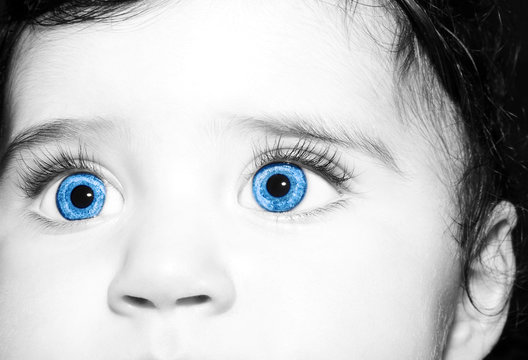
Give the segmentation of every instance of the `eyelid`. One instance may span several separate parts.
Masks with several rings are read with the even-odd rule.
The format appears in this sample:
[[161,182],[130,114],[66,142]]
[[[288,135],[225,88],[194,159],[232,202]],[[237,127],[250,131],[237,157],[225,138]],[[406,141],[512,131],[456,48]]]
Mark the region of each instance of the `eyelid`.
[[[124,188],[112,171],[103,166],[89,150],[81,145],[76,150],[62,147],[43,148],[38,151],[28,151],[19,158],[19,165],[17,172],[19,180],[18,186],[28,203],[25,208],[25,215],[30,223],[39,224],[42,230],[52,233],[71,232],[77,232],[114,217],[113,215],[121,211],[125,204]],[[98,177],[104,184],[111,197],[108,197],[102,212],[96,217],[73,221],[68,221],[61,216],[55,205],[57,189],[65,178],[73,174],[82,172],[90,173]]]
[[96,161],[94,156],[89,153],[88,150],[81,145],[75,154],[71,149],[58,148],[54,150],[47,149],[43,149],[41,153],[30,152],[30,161],[20,160],[19,173],[21,180],[20,187],[28,199],[34,199],[40,195],[54,180],[71,174],[77,172],[87,172],[92,173],[100,178],[109,182],[121,192],[120,184],[115,178]]
[[348,197],[343,197],[322,207],[317,208],[302,212],[282,213],[270,213],[271,216],[274,216],[277,221],[282,222],[280,221],[294,222],[298,223],[312,218],[321,216],[346,207],[348,205],[350,198]]
[[72,221],[63,218],[60,213],[55,204],[56,193],[61,183],[69,176],[74,174],[86,172],[82,170],[72,170],[57,177],[48,184],[39,195],[32,199],[33,204],[29,207],[27,215],[29,219],[40,224],[43,228],[53,232],[67,231],[69,232],[82,230],[88,226],[92,226],[107,220],[121,211],[125,203],[125,199],[119,185],[114,185],[119,183],[111,173],[101,167],[99,174],[92,174],[99,178],[104,184],[106,188],[106,200],[103,210],[98,216],[89,218]]
[[352,188],[353,184],[352,180],[357,176],[340,159],[341,153],[333,146],[309,139],[303,139],[295,138],[291,139],[279,138],[271,142],[267,138],[264,143],[254,143],[252,163],[246,166],[239,188],[238,196],[239,202],[254,201],[251,191],[245,191],[251,187],[252,179],[261,168],[269,164],[282,162],[291,163],[300,167],[314,176],[318,176],[322,181],[326,181],[333,188],[336,193],[334,200],[312,208],[303,208],[302,204],[288,212],[268,212],[257,207],[245,207],[256,213],[279,222],[296,222],[309,221],[347,206],[355,193]]
[[356,177],[355,172],[350,170],[340,159],[341,155],[340,151],[333,146],[309,139],[303,138],[290,140],[279,136],[272,144],[267,138],[264,145],[255,144],[253,148],[253,165],[247,175],[247,181],[257,170],[266,165],[275,162],[288,162],[312,171],[321,176],[335,187],[338,192],[343,193],[351,192],[350,181]]

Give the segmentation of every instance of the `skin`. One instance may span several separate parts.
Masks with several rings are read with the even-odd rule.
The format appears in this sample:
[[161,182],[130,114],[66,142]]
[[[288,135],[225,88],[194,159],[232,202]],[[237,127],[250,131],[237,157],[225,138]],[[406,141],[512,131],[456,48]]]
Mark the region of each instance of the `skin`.
[[[31,127],[60,119],[72,133],[18,153],[4,172],[0,186],[0,358],[7,360],[44,359],[258,360],[263,359],[440,359],[458,299],[460,270],[452,227],[456,212],[450,178],[444,175],[446,166],[435,140],[414,129],[419,120],[399,111],[393,83],[395,63],[384,44],[390,43],[394,24],[382,10],[361,6],[346,27],[341,12],[331,5],[299,1],[206,2],[197,0],[169,4],[123,21],[38,30],[27,34],[19,49],[11,79],[11,140]],[[302,122],[350,134],[351,140],[362,134],[393,154],[393,161],[358,146],[317,142],[316,151],[329,147],[339,154],[335,164],[353,174],[349,191],[339,191],[315,171],[306,171],[311,185],[301,205],[290,214],[270,214],[259,208],[250,192],[255,150],[274,143],[281,135],[276,125]],[[20,188],[23,159],[31,165],[34,157],[57,152],[58,147],[76,152],[81,143],[103,174],[109,189],[106,207],[98,218],[71,223],[61,218],[54,203],[56,187],[65,174],[51,181],[37,198],[28,198]],[[291,132],[282,135],[283,146],[290,147],[302,137]],[[327,208],[334,200],[344,200],[341,207],[305,215],[308,211]]]

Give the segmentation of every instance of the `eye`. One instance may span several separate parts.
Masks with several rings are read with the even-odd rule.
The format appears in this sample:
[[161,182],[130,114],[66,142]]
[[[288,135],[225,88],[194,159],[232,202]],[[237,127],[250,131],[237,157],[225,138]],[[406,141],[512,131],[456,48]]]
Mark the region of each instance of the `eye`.
[[106,187],[103,181],[96,176],[88,173],[78,173],[66,177],[60,184],[56,193],[56,205],[59,212],[65,220],[81,220],[95,217],[99,215],[104,207],[106,196]]
[[113,184],[118,181],[109,174],[107,175],[112,179],[111,183],[92,173],[86,172],[77,172],[61,178],[53,183],[45,189],[40,197],[40,201],[36,203],[33,212],[45,220],[59,224],[64,221],[71,222],[101,217],[106,217],[119,213],[123,206],[124,201],[120,191]]
[[310,216],[316,217],[344,207],[349,203],[355,193],[352,180],[356,178],[352,167],[345,161],[341,161],[341,151],[328,145],[301,139],[279,139],[270,144],[271,139],[266,139],[265,145],[255,144],[253,162],[241,178],[242,183],[238,195],[238,203],[245,208],[254,210],[258,213],[272,215],[275,220],[288,221],[294,221],[306,219]]
[[296,207],[303,199],[307,191],[307,185],[306,177],[303,171],[300,167],[289,163],[273,163],[263,167],[257,172],[253,178],[252,187],[253,194],[256,201],[260,207],[267,211],[274,212],[286,212]]
[[278,214],[286,212],[289,216],[314,215],[319,214],[324,210],[329,210],[342,203],[345,199],[343,195],[324,175],[289,162],[273,162],[260,167],[248,183],[239,194],[239,203],[243,206],[250,209],[262,209],[266,212]]

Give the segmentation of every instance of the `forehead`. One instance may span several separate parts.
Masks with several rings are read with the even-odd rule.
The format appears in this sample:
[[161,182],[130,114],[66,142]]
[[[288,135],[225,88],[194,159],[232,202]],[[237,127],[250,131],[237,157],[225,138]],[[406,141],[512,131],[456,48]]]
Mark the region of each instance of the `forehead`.
[[[237,114],[253,111],[266,113],[271,111],[322,114],[330,112],[344,121],[364,122],[364,126],[372,127],[386,120],[384,113],[394,107],[392,81],[394,75],[392,58],[387,50],[393,31],[390,18],[372,6],[358,6],[354,14],[347,17],[338,6],[317,1],[241,1],[231,0],[219,2],[199,1],[171,2],[128,19],[107,23],[64,26],[30,32],[21,44],[15,67],[11,91],[17,122],[15,128],[40,119],[70,116],[87,117],[111,115],[148,114],[159,113],[161,105],[166,111],[206,111]],[[371,109],[374,100],[379,111],[362,114],[365,109]],[[33,106],[15,106],[29,103]]]

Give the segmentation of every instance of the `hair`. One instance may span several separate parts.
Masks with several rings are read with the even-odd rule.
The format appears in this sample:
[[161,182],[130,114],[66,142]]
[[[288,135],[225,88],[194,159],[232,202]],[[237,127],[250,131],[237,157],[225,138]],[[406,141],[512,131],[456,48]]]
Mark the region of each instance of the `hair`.
[[[458,123],[461,130],[464,170],[458,182],[457,196],[460,213],[457,238],[460,248],[463,270],[463,284],[471,299],[468,286],[472,263],[479,260],[479,256],[486,245],[486,239],[483,235],[487,219],[493,208],[504,199],[516,204],[516,196],[511,175],[507,173],[508,166],[516,161],[516,155],[509,143],[509,134],[516,129],[514,119],[504,108],[507,99],[509,79],[512,74],[515,57],[515,47],[506,45],[509,27],[508,22],[504,20],[508,12],[498,0],[380,0],[381,5],[388,9],[396,21],[397,31],[393,45],[401,79],[406,79],[425,57],[429,73],[432,69],[436,82],[454,106]],[[25,29],[32,26],[50,27],[87,22],[100,22],[141,12],[142,0],[5,0],[0,26],[0,97],[1,105],[0,140],[4,141],[9,127],[5,98],[10,61],[17,43]],[[516,230],[514,246],[518,255],[520,246],[520,232]],[[352,0],[345,0],[345,9],[358,4]],[[427,100],[428,94],[419,93]],[[421,90],[430,88],[427,84]]]
[[[472,303],[476,306],[470,292],[469,283],[472,263],[480,260],[480,255],[487,244],[485,235],[487,221],[493,210],[500,202],[506,200],[517,205],[520,217],[524,216],[515,189],[515,178],[509,170],[519,159],[511,142],[511,135],[516,129],[515,117],[505,109],[512,90],[507,85],[512,83],[517,54],[517,48],[511,38],[512,31],[506,6],[498,0],[435,0],[431,1],[411,0],[394,0],[398,25],[398,40],[395,45],[396,58],[400,65],[400,76],[405,79],[413,68],[423,72],[432,69],[442,91],[455,106],[455,117],[461,129],[464,170],[458,181],[457,197],[460,213],[456,238],[460,245],[463,269],[463,284]],[[514,235],[515,254],[520,255],[521,237],[519,226]],[[429,69],[420,69],[419,54],[424,54]],[[434,84],[426,84],[421,90],[434,91]],[[426,101],[436,100],[434,94],[425,94]]]

